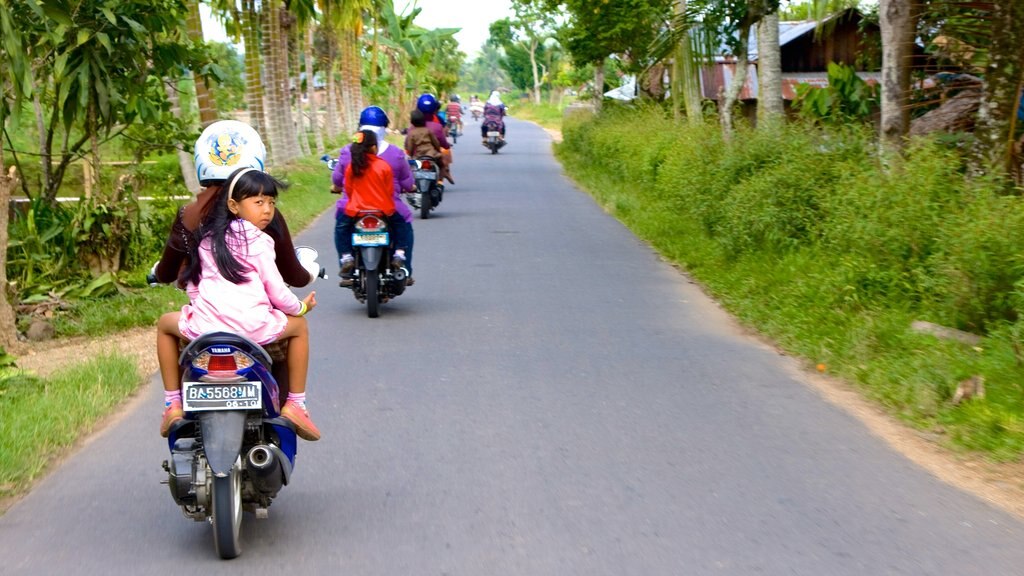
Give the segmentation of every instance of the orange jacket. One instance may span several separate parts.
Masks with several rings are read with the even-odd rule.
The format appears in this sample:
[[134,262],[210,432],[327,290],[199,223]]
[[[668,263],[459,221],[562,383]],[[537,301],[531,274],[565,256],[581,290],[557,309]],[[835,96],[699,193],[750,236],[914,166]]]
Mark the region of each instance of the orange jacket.
[[393,172],[388,163],[377,156],[371,155],[369,164],[361,176],[354,176],[351,164],[345,169],[345,191],[350,199],[345,209],[345,215],[354,216],[360,211],[367,210],[380,210],[390,217],[396,210],[394,197]]

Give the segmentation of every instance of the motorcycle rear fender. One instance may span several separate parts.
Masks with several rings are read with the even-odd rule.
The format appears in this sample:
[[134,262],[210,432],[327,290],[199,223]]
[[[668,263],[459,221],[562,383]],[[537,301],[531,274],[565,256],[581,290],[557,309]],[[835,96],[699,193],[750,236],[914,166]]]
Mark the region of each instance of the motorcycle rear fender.
[[360,247],[361,260],[366,270],[370,273],[376,272],[380,263],[383,253],[383,247],[375,246]]
[[198,416],[202,436],[203,448],[209,465],[215,476],[220,477],[226,477],[230,472],[241,452],[246,420],[246,412],[238,410],[200,412]]

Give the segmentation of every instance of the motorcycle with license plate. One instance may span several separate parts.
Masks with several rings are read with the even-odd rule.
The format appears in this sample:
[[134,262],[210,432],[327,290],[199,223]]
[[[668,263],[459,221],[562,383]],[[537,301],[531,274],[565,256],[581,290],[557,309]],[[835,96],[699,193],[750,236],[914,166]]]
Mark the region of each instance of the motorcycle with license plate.
[[[367,312],[370,319],[379,317],[380,305],[403,293],[407,284],[408,272],[404,267],[391,268],[392,257],[395,249],[389,224],[386,216],[382,211],[368,210],[358,212],[353,228],[352,237],[353,256],[356,262],[351,279],[341,283],[342,287],[350,288],[357,300],[367,305]],[[332,172],[337,164],[337,159],[322,159]]]
[[445,189],[440,180],[440,167],[437,160],[429,156],[422,156],[409,161],[415,183],[415,190],[407,196],[410,205],[419,212],[422,219],[427,219],[432,211],[441,203]]
[[484,146],[490,149],[492,154],[497,154],[498,150],[504,146],[507,143],[501,133],[501,126],[497,121],[489,120],[484,123],[485,135]]
[[456,117],[450,117],[448,125],[448,137],[453,145],[457,143],[457,138],[460,133],[461,120]]
[[349,286],[357,300],[366,303],[368,316],[372,318],[379,317],[379,305],[403,293],[407,284],[408,272],[404,267],[392,268],[391,264],[394,251],[393,240],[387,218],[382,211],[370,210],[358,212],[352,235],[352,245],[354,250],[355,268]]
[[[241,552],[240,531],[244,511],[252,512],[258,520],[268,518],[268,508],[283,486],[289,483],[296,463],[297,439],[294,424],[281,416],[281,408],[287,396],[286,341],[261,346],[244,336],[228,332],[209,332],[184,345],[179,360],[184,418],[173,425],[168,432],[169,459],[163,462],[171,495],[188,519],[212,524],[215,550],[222,559],[236,558]],[[319,269],[318,277],[326,277],[325,270],[316,263],[316,250],[305,246],[297,248],[297,254],[304,267]]]

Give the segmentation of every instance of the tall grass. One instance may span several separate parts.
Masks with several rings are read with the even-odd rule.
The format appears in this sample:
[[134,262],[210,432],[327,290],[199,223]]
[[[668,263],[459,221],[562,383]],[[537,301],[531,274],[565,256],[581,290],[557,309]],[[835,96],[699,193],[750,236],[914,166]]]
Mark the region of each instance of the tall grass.
[[9,370],[0,375],[0,500],[20,493],[42,474],[51,460],[62,453],[136,389],[141,380],[134,362],[122,356],[107,356],[93,359],[43,379],[15,370]]
[[[741,129],[730,143],[724,142],[716,125],[693,128],[672,122],[658,107],[608,111],[591,121],[567,120],[558,154],[569,170],[605,206],[663,254],[683,265],[737,316],[776,340],[784,348],[859,384],[866,393],[912,425],[945,433],[958,446],[984,451],[998,458],[1016,458],[1024,449],[1024,375],[1021,352],[1024,270],[1024,200],[990,179],[968,175],[958,154],[931,141],[916,141],[896,164],[884,166],[874,154],[873,135],[854,129],[825,130],[793,124],[772,132]],[[984,342],[975,348],[911,331],[913,320],[926,320],[978,334]],[[973,375],[986,378],[987,398],[955,406],[950,401],[958,382]]]

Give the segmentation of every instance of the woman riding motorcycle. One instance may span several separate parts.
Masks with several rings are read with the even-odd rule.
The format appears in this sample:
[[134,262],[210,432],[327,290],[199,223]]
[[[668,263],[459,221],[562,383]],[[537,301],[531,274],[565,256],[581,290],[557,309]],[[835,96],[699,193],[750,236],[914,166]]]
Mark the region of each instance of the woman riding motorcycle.
[[487,134],[490,124],[496,123],[503,140],[505,135],[505,125],[503,120],[506,114],[507,108],[501,100],[499,92],[495,89],[491,94],[484,107],[484,122],[481,128],[482,143],[487,147]]
[[[413,190],[415,185],[408,161],[401,147],[389,144],[385,139],[390,121],[384,110],[377,106],[369,106],[361,112],[359,120],[359,130],[371,130],[378,136],[377,155],[391,166],[393,176],[395,208],[409,228],[406,233],[409,243],[406,253],[406,267],[409,272],[406,284],[411,286],[414,282],[412,278],[413,230],[412,225],[413,215],[408,205],[402,200],[401,193]],[[332,175],[332,192],[343,194],[336,204],[336,213],[335,246],[339,254],[339,263],[342,256],[338,235],[349,197],[343,192],[345,170],[351,162],[350,144],[342,148]],[[351,284],[350,271],[345,271],[341,281],[343,287]]]

